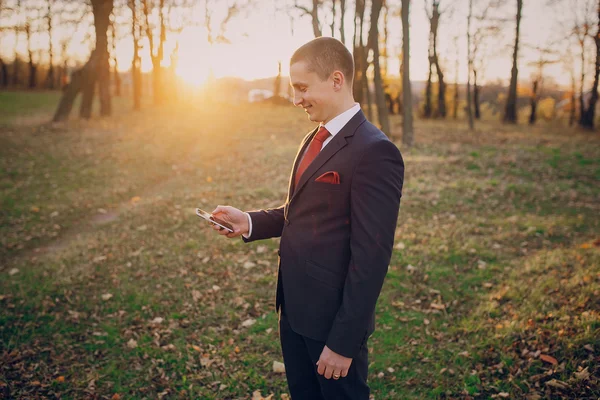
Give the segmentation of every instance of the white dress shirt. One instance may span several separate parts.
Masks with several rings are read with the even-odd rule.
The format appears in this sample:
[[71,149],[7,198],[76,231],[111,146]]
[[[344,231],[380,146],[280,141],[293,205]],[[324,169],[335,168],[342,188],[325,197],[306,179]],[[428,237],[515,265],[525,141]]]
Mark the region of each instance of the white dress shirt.
[[[323,143],[321,150],[335,137],[350,120],[353,117],[359,112],[361,108],[359,103],[355,103],[351,108],[343,112],[335,117],[327,123],[324,126],[330,134],[330,135]],[[252,230],[252,221],[249,213],[244,213],[247,215],[249,226],[249,230],[248,234],[243,236],[247,239],[251,236]],[[303,153],[302,158],[305,157]],[[301,158],[300,162],[303,160]]]

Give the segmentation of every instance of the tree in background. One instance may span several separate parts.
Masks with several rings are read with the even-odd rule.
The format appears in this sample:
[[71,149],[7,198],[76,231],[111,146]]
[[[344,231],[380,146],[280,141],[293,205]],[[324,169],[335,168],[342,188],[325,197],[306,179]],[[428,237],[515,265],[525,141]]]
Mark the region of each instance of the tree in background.
[[346,4],[346,0],[339,0],[340,2],[340,39],[344,45],[346,44],[345,29],[345,20]]
[[282,70],[282,63],[280,60],[278,63],[278,73],[275,79],[274,84],[274,91],[273,93],[275,97],[279,97],[280,95],[281,90]]
[[402,43],[402,49],[403,60],[402,65],[403,70],[401,71],[402,77],[403,107],[403,132],[402,141],[405,146],[412,146],[414,140],[413,129],[412,100],[412,96],[410,76],[410,36],[409,13],[410,0],[402,0],[402,6],[401,10],[403,34]]
[[518,56],[520,33],[520,28],[523,4],[523,0],[516,0],[517,4],[516,21],[516,30],[515,41],[513,51],[511,75],[510,83],[503,121],[509,123],[517,123],[517,90],[518,68]]
[[429,71],[426,89],[426,95],[424,113],[424,118],[429,118],[433,115],[432,104],[432,70],[435,66],[438,80],[438,92],[437,117],[446,118],[446,108],[444,75],[439,62],[437,41],[440,18],[443,13],[440,9],[440,0],[432,0],[431,3],[427,0],[425,1],[425,10],[430,24],[428,57],[429,65]]
[[383,88],[383,82],[380,65],[379,40],[378,22],[384,0],[372,0],[369,39],[369,46],[373,51],[374,83],[375,89],[376,103],[378,115],[378,120],[382,130],[388,136],[391,134],[385,96]]
[[31,90],[36,87],[36,78],[37,68],[36,64],[33,59],[32,39],[32,34],[34,33],[32,25],[33,21],[28,12],[26,23],[25,21],[24,31],[26,35],[27,45],[28,62],[29,70],[29,80],[28,86]]
[[142,26],[139,22],[138,17],[138,0],[128,0],[128,6],[131,11],[131,32],[133,43],[133,53],[131,69],[133,100],[134,104],[133,106],[134,110],[139,110],[141,103],[141,60],[139,52],[140,50],[140,42],[142,35]]
[[83,92],[80,112],[80,116],[87,119],[91,117],[93,100],[96,83],[99,87],[100,111],[101,116],[107,116],[111,114],[110,89],[110,74],[108,56],[108,46],[107,33],[110,15],[113,10],[113,0],[92,0],[92,8],[94,19],[94,28],[96,35],[95,48],[84,66],[73,74],[71,81],[64,91],[53,119],[55,121],[62,121],[68,118],[74,102],[79,92]]
[[539,53],[539,57],[537,61],[528,64],[536,68],[532,75],[532,84],[530,98],[530,108],[531,108],[529,120],[530,125],[536,124],[537,116],[536,114],[538,101],[543,88],[544,76],[544,66],[558,62],[556,58],[556,52],[552,50],[553,46],[549,45],[550,46],[537,46],[532,49]]
[[459,78],[459,70],[460,66],[459,59],[460,59],[459,54],[459,48],[458,44],[459,40],[459,35],[453,36],[453,43],[455,51],[455,72],[453,100],[452,114],[452,118],[456,120],[458,116],[458,106],[460,98],[459,97],[459,86],[458,82]]
[[[159,0],[158,8],[158,38],[155,36],[153,27],[150,22],[150,17],[154,4],[151,0],[141,0],[142,4],[142,10],[144,17],[144,26],[147,39],[148,39],[150,56],[152,63],[153,100],[155,105],[159,105],[163,103],[163,93],[162,70],[161,62],[164,56],[164,44],[166,40],[165,9],[165,0]],[[206,2],[207,6],[208,9],[208,2]]]
[[587,107],[586,109],[582,101],[582,108],[580,124],[584,128],[592,130],[594,129],[595,110],[598,97],[598,88],[600,73],[600,0],[599,0],[597,8],[597,28],[595,33],[592,37],[594,41],[596,52],[594,79],[590,96],[590,97]]
[[[8,87],[8,67],[0,54],[0,85],[4,87]],[[0,0],[0,22],[2,19],[5,8],[4,10],[5,5],[3,1],[4,0]],[[0,27],[0,34],[4,31],[3,27]],[[1,39],[0,37],[0,41],[1,43]]]
[[302,15],[309,15],[311,18],[313,33],[315,38],[322,36],[322,32],[321,27],[319,20],[318,10],[320,5],[322,4],[322,0],[312,0],[312,7],[310,10],[308,7],[298,4],[296,0],[294,7],[299,10],[302,11]]
[[115,90],[114,95],[118,97],[121,95],[121,80],[120,75],[118,71],[118,60],[116,48],[117,40],[117,30],[116,17],[114,12],[110,21],[111,41],[111,56],[113,63],[113,75]]
[[479,1],[480,10],[474,18],[477,26],[472,35],[472,46],[471,50],[472,62],[473,90],[473,102],[474,118],[479,121],[481,117],[480,104],[480,98],[481,86],[479,82],[483,77],[486,67],[493,55],[490,51],[497,51],[497,41],[502,31],[501,28],[504,20],[500,18],[493,18],[489,16],[493,11],[498,9],[501,3],[496,0],[487,0],[483,2]]
[[[21,25],[19,19],[14,26],[15,41],[14,50],[13,73],[13,85],[15,86],[19,85],[19,56],[17,51],[19,42],[20,34],[23,30],[23,26]],[[16,5],[13,12],[18,13],[21,9],[21,0],[17,0]]]
[[[354,89],[354,94],[356,101],[366,108],[368,119],[373,120],[371,95],[368,84],[367,72],[369,65],[367,57],[369,46],[365,46],[363,37],[364,31],[364,20],[366,4],[364,0],[356,0],[355,5],[355,26],[354,49],[355,70]],[[366,105],[364,104],[366,98]]]
[[47,8],[45,17],[48,34],[48,50],[49,60],[48,71],[46,77],[45,87],[49,89],[54,89],[56,86],[54,63],[53,33],[53,12],[52,7],[55,0],[47,0]]
[[473,15],[473,0],[469,0],[469,7],[467,19],[467,56],[468,62],[467,85],[467,112],[469,128],[472,132],[474,129],[474,125],[473,112],[471,90],[471,78],[473,67],[473,62],[471,36],[471,26]]

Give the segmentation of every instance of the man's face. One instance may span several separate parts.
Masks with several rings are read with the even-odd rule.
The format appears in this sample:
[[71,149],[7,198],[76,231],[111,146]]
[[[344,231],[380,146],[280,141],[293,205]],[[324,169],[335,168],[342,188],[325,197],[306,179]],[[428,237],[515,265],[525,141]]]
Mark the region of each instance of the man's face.
[[332,106],[335,101],[333,95],[335,94],[333,83],[331,77],[324,81],[314,72],[310,72],[305,61],[298,61],[290,66],[290,78],[291,84],[294,90],[294,105],[302,107],[308,115],[310,120],[314,122],[327,122],[332,118],[331,114]]

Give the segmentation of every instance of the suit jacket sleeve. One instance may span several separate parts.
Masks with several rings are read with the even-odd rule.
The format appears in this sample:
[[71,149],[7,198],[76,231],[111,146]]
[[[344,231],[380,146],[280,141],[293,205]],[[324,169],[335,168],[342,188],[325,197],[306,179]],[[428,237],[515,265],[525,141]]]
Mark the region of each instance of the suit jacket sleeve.
[[351,188],[351,235],[350,239],[351,257],[344,287],[342,304],[337,314],[329,334],[326,344],[333,351],[346,357],[355,358],[368,332],[370,319],[375,311],[376,302],[381,290],[391,257],[398,215],[404,175],[404,164],[399,150],[391,141],[383,140],[370,145],[365,151],[354,172]]
[[277,207],[279,208],[248,212],[252,221],[252,232],[249,238],[242,237],[243,241],[247,243],[249,242],[276,237],[280,237],[282,233],[284,225],[284,206]]

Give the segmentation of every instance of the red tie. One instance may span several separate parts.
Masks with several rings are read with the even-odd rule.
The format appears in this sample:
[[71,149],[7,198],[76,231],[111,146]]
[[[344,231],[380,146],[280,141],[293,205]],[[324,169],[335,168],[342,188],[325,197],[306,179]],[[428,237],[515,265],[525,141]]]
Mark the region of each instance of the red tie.
[[321,149],[324,141],[328,138],[330,134],[324,126],[322,126],[317,133],[313,138],[296,172],[295,179],[295,186],[297,186],[300,179],[303,173],[317,156]]

